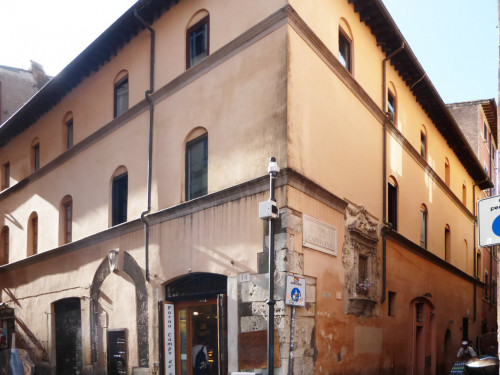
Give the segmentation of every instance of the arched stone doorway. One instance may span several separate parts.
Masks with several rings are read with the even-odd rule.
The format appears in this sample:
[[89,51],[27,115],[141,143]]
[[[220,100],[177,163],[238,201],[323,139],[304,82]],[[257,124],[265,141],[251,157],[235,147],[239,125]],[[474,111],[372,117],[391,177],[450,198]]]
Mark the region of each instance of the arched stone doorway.
[[[149,367],[149,352],[148,329],[148,298],[145,279],[142,270],[132,256],[126,252],[123,252],[123,269],[117,272],[119,275],[122,271],[125,277],[131,281],[135,289],[135,300],[136,330],[137,342],[132,343],[128,346],[133,350],[137,350],[137,355],[139,367]],[[99,299],[101,296],[101,289],[106,279],[111,273],[107,256],[99,266],[94,276],[91,287],[91,332],[92,360],[93,366],[103,362],[102,357],[99,361],[98,354],[99,343],[102,342],[102,337],[99,337],[99,332],[98,328],[99,322]],[[118,336],[117,340],[121,340],[121,335],[115,332],[110,337],[108,331],[108,338]],[[108,351],[110,346],[108,342]],[[123,306],[124,310],[127,307]]]

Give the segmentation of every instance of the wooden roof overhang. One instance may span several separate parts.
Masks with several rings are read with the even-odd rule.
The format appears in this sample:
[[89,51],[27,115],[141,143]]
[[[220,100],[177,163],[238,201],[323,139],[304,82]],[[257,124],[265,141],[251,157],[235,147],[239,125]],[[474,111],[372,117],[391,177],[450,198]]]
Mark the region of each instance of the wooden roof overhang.
[[[398,49],[404,44],[404,49],[391,58],[390,63],[408,86],[418,102],[464,166],[477,185],[482,189],[493,187],[492,182],[480,163],[453,117],[417,59],[381,0],[348,0],[354,7],[355,12],[359,14],[360,20],[369,27],[383,53],[387,56]],[[493,117],[493,113],[488,112],[489,117]]]
[[9,140],[24,131],[52,108],[86,77],[97,71],[114,56],[133,38],[145,28],[135,16],[135,12],[150,25],[173,5],[177,4],[179,0],[139,0],[59,73],[53,78],[11,117],[0,126],[0,147],[6,146]]

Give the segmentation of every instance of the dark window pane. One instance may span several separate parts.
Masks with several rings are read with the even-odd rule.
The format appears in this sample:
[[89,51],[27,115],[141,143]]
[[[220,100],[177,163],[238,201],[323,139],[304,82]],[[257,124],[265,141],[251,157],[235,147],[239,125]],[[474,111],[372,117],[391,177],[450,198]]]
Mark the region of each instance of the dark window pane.
[[393,95],[389,92],[388,95],[388,111],[392,116],[392,121],[395,121],[395,100]]
[[40,167],[40,149],[39,144],[37,144],[33,146],[33,160],[34,170],[37,171]]
[[394,230],[397,230],[397,188],[392,183],[388,183],[388,222],[393,225],[392,226]]
[[114,116],[116,117],[120,115],[125,112],[128,108],[129,96],[128,77],[118,82],[115,86],[115,107]]
[[188,200],[196,198],[207,194],[207,177],[208,155],[208,149],[207,136],[205,135],[188,143],[186,147],[186,199]]
[[127,207],[128,185],[128,175],[129,174],[125,173],[121,175],[114,178],[112,186],[112,226],[122,223],[127,221]]
[[71,120],[66,123],[67,127],[67,147],[68,149],[72,147],[73,145],[73,120]]
[[188,58],[187,65],[188,68],[195,65],[202,60],[208,55],[208,16],[187,30],[187,51],[188,49],[187,58]]
[[351,71],[351,47],[350,43],[346,37],[341,33],[343,32],[339,32],[339,59],[342,65],[349,71]]

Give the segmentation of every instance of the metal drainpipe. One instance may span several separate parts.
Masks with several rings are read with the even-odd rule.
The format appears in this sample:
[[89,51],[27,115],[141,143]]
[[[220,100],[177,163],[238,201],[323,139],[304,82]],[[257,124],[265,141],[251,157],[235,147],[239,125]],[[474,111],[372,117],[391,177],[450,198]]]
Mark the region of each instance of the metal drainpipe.
[[474,279],[473,298],[473,321],[476,321],[477,306],[476,305],[476,294],[477,280],[479,279],[479,275],[477,273],[477,259],[476,236],[476,227],[477,223],[476,204],[477,204],[476,200],[475,187],[484,182],[488,181],[488,177],[486,179],[478,183],[473,184],[473,214],[474,218],[473,227],[473,266],[474,268],[473,273],[475,280]]
[[[389,232],[392,228],[392,225],[387,222],[386,212],[387,200],[387,162],[386,158],[387,148],[387,124],[389,119],[388,117],[384,119],[383,130],[383,216],[383,224],[389,228]],[[404,41],[401,46],[384,59],[382,63],[383,71],[382,105],[382,109],[385,113],[387,104],[387,93],[386,70],[386,63],[405,48]],[[382,292],[381,303],[384,303],[386,299],[386,231],[384,227],[382,231],[382,249],[383,253],[382,274]]]
[[142,212],[140,217],[144,224],[145,234],[145,276],[147,281],[150,282],[149,273],[149,224],[146,215],[150,213],[151,209],[151,194],[152,172],[152,159],[153,137],[154,102],[151,98],[151,96],[154,91],[154,74],[155,52],[155,30],[144,19],[139,16],[137,9],[134,9],[134,16],[145,28],[149,30],[151,35],[150,58],[150,88],[145,93],[145,97],[150,105],[149,134],[148,159],[148,170],[147,193],[147,210]]

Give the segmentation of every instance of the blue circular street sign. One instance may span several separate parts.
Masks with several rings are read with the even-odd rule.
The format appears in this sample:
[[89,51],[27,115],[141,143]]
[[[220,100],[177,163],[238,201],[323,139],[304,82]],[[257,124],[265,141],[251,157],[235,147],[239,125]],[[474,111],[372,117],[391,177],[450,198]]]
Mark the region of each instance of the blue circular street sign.
[[291,299],[295,302],[297,302],[299,299],[301,294],[299,288],[293,288],[291,292]]
[[492,229],[495,235],[500,236],[500,215],[499,214],[494,220],[492,224]]

